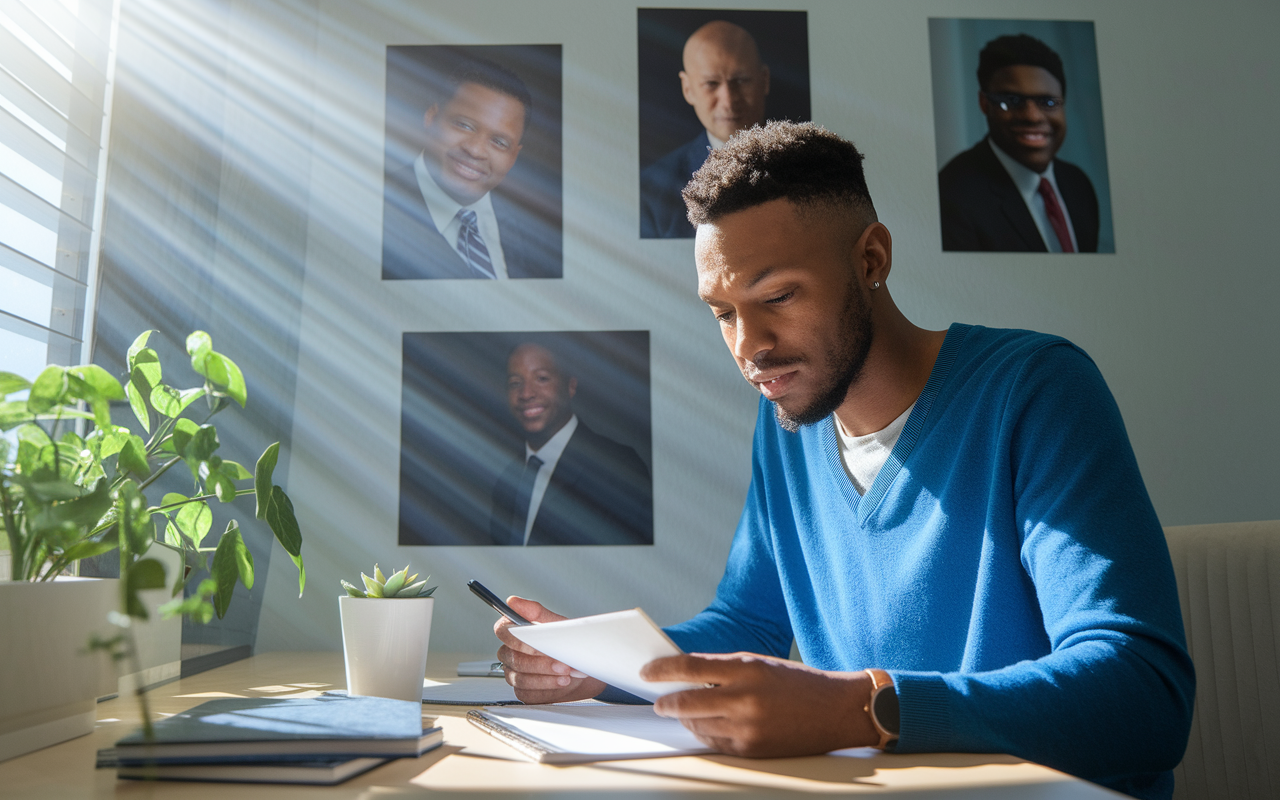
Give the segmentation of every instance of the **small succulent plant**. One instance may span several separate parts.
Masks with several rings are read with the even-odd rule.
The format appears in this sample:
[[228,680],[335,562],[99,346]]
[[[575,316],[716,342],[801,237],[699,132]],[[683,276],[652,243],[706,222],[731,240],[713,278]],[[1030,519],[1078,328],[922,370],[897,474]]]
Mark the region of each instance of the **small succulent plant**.
[[364,598],[420,598],[431,597],[437,587],[425,588],[426,580],[417,581],[418,574],[408,575],[408,566],[388,577],[385,576],[376,563],[373,578],[361,572],[361,577],[365,588],[363,590],[345,580],[340,581],[349,596]]

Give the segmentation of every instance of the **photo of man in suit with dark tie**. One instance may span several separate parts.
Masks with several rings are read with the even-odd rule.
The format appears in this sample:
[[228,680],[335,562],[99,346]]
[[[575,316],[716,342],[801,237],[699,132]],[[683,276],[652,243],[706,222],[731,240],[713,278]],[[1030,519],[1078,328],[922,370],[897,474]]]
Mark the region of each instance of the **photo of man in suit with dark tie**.
[[470,58],[460,62],[448,77],[443,97],[428,105],[421,115],[421,150],[410,164],[387,171],[384,198],[382,277],[386,279],[482,279],[557,278],[561,276],[559,230],[548,230],[531,207],[503,191],[503,183],[520,156],[532,118],[533,96],[525,83],[514,71],[486,59]]
[[510,412],[524,435],[524,452],[502,471],[493,490],[490,532],[494,545],[523,546],[554,545],[647,545],[653,543],[651,478],[636,450],[594,432],[574,413],[573,400],[578,388],[573,369],[541,342],[525,341],[513,348],[507,361],[507,401]]
[[939,173],[942,246],[945,251],[1097,252],[1100,221],[1098,196],[1089,177],[1080,167],[1056,157],[1067,135],[1067,83],[1062,58],[1041,40],[1025,34],[1000,36],[988,42],[980,53],[978,69],[978,104],[987,121],[988,135],[970,149],[953,157]]

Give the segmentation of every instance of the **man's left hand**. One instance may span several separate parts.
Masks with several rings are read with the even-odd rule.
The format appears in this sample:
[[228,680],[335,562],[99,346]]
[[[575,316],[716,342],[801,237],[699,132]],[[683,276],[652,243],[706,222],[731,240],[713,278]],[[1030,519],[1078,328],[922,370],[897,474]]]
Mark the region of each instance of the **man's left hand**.
[[654,710],[661,716],[678,718],[701,742],[720,752],[737,756],[766,757],[813,755],[843,748],[874,745],[880,739],[865,709],[873,686],[866,672],[824,672],[793,661],[750,653],[727,654],[692,654],[656,659],[641,669],[641,677],[648,681],[681,681],[712,685],[708,688],[678,692],[659,697]]

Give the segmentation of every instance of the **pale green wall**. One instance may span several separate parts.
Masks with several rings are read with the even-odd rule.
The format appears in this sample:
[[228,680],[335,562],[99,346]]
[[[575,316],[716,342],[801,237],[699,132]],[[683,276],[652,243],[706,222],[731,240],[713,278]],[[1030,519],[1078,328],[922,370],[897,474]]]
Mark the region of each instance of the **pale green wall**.
[[[432,648],[455,651],[492,650],[491,615],[462,586],[475,576],[498,591],[528,594],[572,615],[641,605],[663,624],[696,612],[713,594],[746,486],[755,397],[738,375],[694,289],[691,242],[637,240],[635,5],[609,2],[350,3],[296,4],[227,3],[202,23],[218,30],[218,138],[209,146],[226,160],[262,166],[195,180],[187,191],[213,195],[223,207],[254,211],[250,232],[271,257],[248,262],[272,274],[305,268],[301,301],[280,291],[280,313],[296,320],[297,362],[261,368],[284,406],[295,388],[288,487],[306,534],[309,589],[300,601],[289,559],[271,557],[257,632],[258,649],[338,648],[337,580],[373,563],[411,561],[441,582]],[[1274,143],[1280,7],[1270,2],[948,2],[738,1],[731,6],[809,9],[813,118],[864,149],[870,189],[897,245],[890,289],[909,317],[936,329],[955,321],[1033,328],[1067,336],[1093,354],[1117,397],[1156,508],[1164,525],[1280,518],[1278,314],[1280,283],[1273,248],[1280,166]],[[651,331],[657,545],[624,553],[587,549],[399,548],[396,544],[400,332],[643,328]],[[563,43],[565,118],[565,280],[535,285],[382,284],[379,280],[384,45],[454,43]],[[1115,255],[945,254],[940,253],[927,19],[961,17],[1093,19],[1096,29],[1116,244]],[[125,0],[139,28],[156,1]],[[178,78],[152,75],[156,87]]]

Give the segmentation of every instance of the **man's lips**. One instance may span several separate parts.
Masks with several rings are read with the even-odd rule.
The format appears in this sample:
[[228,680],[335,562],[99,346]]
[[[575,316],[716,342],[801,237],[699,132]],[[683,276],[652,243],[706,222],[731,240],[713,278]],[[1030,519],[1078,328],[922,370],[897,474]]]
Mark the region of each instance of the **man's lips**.
[[784,396],[798,373],[794,370],[780,373],[763,373],[754,375],[747,378],[750,382],[756,386],[767,399],[774,400]]
[[482,180],[488,176],[488,172],[472,162],[452,156],[449,157],[451,171],[458,176],[468,181],[478,181]]
[[520,409],[520,416],[525,419],[531,419],[540,416],[546,411],[546,407],[541,405],[530,406]]
[[1030,147],[1043,147],[1048,146],[1051,142],[1051,131],[1038,129],[1013,130],[1016,140],[1022,145]]

